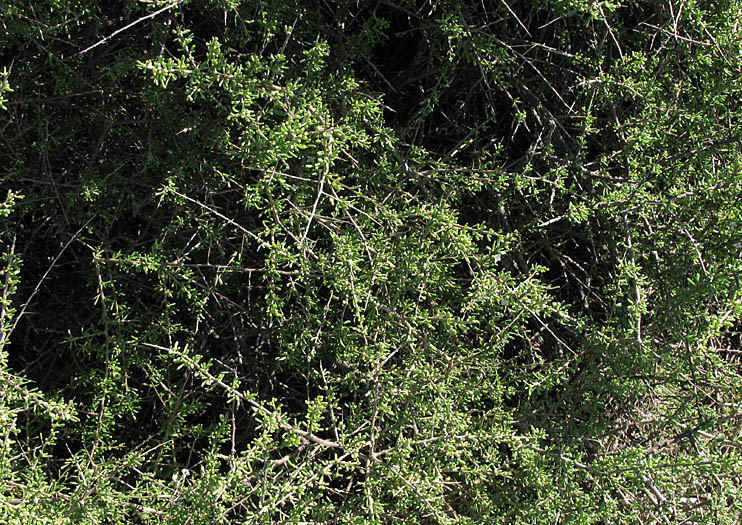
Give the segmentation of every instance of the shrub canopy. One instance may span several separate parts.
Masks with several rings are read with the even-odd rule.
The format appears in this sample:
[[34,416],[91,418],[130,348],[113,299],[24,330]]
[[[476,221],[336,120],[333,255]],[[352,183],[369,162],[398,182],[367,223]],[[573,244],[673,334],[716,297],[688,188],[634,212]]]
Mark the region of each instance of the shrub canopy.
[[7,0],[0,35],[0,200],[0,521],[11,524],[146,523],[736,523],[742,510],[740,331],[742,318],[742,86],[739,0],[667,2],[561,0],[508,2],[341,0],[334,2],[204,0],[34,3]]

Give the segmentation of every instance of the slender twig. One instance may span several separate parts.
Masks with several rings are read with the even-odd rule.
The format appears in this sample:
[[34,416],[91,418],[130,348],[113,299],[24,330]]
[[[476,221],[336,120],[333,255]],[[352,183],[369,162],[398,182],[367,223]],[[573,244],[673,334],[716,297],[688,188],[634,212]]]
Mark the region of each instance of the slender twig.
[[10,335],[15,329],[18,323],[35,296],[38,292],[43,282],[62,255],[70,245],[79,235],[82,231],[95,217],[94,215],[78,229],[67,242],[56,256],[38,282],[28,299],[21,308],[11,328],[5,337],[10,337]]
[[[192,367],[193,371],[204,375],[209,380],[227,392],[256,409],[265,415],[271,417],[275,417],[275,413],[259,403],[248,397],[209,372],[188,356],[174,348],[170,348],[150,343],[142,342],[143,345],[173,354],[185,360],[190,368]],[[284,422],[280,422],[279,427],[284,430],[292,433],[306,440],[328,448],[343,448],[341,444],[326,440],[316,436],[310,432],[304,431],[289,424]]]
[[115,31],[108,36],[100,40],[94,44],[74,55],[75,56],[82,55],[104,43],[121,33],[142,22],[152,18],[180,4],[184,0],[177,0],[177,1],[161,8],[160,9],[142,17]]
[[[159,262],[162,266],[174,268],[191,268],[208,269],[226,272],[253,273],[275,272],[282,275],[288,275],[292,276],[299,275],[299,271],[276,270],[267,268],[254,268],[215,264],[199,263],[188,263],[174,261],[170,262]],[[141,264],[145,261],[134,259],[110,257],[95,257],[95,260],[105,262],[116,263]]]
[[526,32],[529,36],[530,37],[532,37],[531,33],[521,20],[519,19],[517,15],[512,9],[505,1],[506,0],[501,0],[501,2],[505,5],[506,9],[510,12],[518,23]]
[[5,281],[2,294],[2,303],[0,303],[0,349],[5,341],[5,332],[3,329],[4,321],[6,314],[6,304],[8,304],[8,298],[11,285],[10,282],[13,269],[13,261],[15,253],[16,234],[14,234],[8,255],[6,272],[5,277]]

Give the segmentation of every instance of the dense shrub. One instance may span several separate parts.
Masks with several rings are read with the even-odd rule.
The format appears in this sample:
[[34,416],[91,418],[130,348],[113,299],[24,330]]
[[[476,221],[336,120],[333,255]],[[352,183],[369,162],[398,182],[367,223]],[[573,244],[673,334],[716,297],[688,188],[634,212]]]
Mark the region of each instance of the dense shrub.
[[581,0],[498,2],[277,1],[27,2],[7,0],[0,38],[1,246],[0,376],[0,520],[7,523],[710,523],[736,523],[740,514],[740,336],[742,316],[742,185],[739,2],[589,2]]

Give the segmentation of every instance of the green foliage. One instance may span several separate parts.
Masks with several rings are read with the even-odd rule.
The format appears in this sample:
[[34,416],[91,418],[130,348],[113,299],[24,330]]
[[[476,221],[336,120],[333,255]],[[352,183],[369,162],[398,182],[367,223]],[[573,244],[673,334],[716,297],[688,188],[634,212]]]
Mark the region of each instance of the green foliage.
[[646,523],[655,522],[734,523],[740,512],[740,323],[742,319],[742,185],[739,2],[652,3],[563,1],[480,4],[468,2],[251,2],[192,1],[107,4],[56,2],[35,6],[10,1],[0,40],[1,174],[5,200],[0,204],[0,520],[4,523]]

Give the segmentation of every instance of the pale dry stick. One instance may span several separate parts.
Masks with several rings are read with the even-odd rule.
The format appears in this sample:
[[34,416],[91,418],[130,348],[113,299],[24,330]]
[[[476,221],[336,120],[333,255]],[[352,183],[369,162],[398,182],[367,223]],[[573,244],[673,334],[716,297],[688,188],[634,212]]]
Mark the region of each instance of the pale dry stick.
[[5,338],[4,321],[6,314],[6,304],[10,304],[8,300],[10,287],[10,277],[11,279],[13,261],[15,253],[15,246],[17,234],[14,233],[7,259],[7,267],[5,277],[5,281],[2,294],[2,303],[0,303],[0,348],[4,346]]
[[[369,259],[369,263],[373,264],[372,250],[374,253],[376,250],[371,247],[359,226],[347,209],[344,209],[345,213],[349,220],[353,225],[356,230],[359,234],[363,242],[365,250]],[[330,187],[335,198],[339,202],[343,202],[337,195],[334,188]]]
[[356,313],[358,317],[359,328],[363,329],[363,317],[361,313],[360,300],[356,291],[355,282],[355,275],[353,269],[353,261],[348,259],[349,276],[351,290],[351,294],[353,301],[352,307],[355,307]]
[[[334,234],[338,234],[340,231],[339,227],[333,224],[335,222],[344,222],[340,219],[326,216],[315,213],[313,217],[316,222],[323,227]],[[289,204],[294,210],[303,216],[308,219],[310,217],[309,213],[300,207],[289,198],[285,198],[285,202]]]
[[89,219],[75,232],[58,253],[38,282],[28,299],[23,305],[14,322],[10,329],[0,342],[1,343],[12,334],[21,318],[37,293],[38,293],[43,282],[47,277],[62,255],[70,245],[79,235],[83,230],[95,217],[95,215]]
[[[496,197],[497,205],[497,212],[507,232],[512,233],[513,229],[507,216],[505,209],[503,200],[499,197]],[[526,274],[529,269],[522,251],[519,246],[516,246],[514,250],[516,257],[515,264],[514,264],[521,273]],[[527,280],[533,276],[531,274]]]
[[[267,174],[271,176],[271,178],[275,176],[280,176],[304,182],[309,182],[311,183],[316,182],[316,179],[305,177],[300,176],[284,172],[268,169],[251,168],[262,174]],[[243,190],[245,189],[245,186],[230,178],[232,182]]]
[[712,280],[708,272],[704,261],[701,253],[699,249],[696,241],[685,226],[685,224],[676,217],[675,218],[680,224],[681,228],[683,232],[688,238],[691,242],[695,251],[697,257],[701,266],[702,270],[712,289],[714,294],[714,299],[718,306],[721,303],[716,292],[716,290]]
[[424,349],[431,348],[449,365],[449,369],[454,364],[454,359],[447,355],[441,350],[431,343],[422,333],[415,329],[409,321],[407,317],[384,305],[373,299],[370,300],[372,304],[381,310],[393,316],[407,328],[410,334],[414,334],[422,340]]
[[[64,220],[65,226],[69,227],[70,224],[68,215],[63,203],[59,190],[52,172],[51,165],[49,161],[48,151],[49,135],[49,120],[47,119],[45,124],[44,135],[44,139],[41,158],[44,168],[44,174],[48,176],[52,186]],[[40,129],[38,133],[42,133]]]
[[[535,318],[537,321],[547,332],[554,337],[556,341],[562,345],[574,355],[578,354],[571,347],[558,336],[553,331],[532,309],[523,302],[518,303]],[[537,274],[533,271],[527,279],[523,281],[514,289],[509,291],[516,299],[520,299],[517,294],[518,288],[527,282]],[[558,370],[560,370],[570,362],[568,361]]]
[[[274,271],[279,274],[293,276],[299,275],[299,271],[270,270],[267,268],[256,268],[240,267],[228,265],[211,264],[203,263],[186,263],[173,261],[158,263],[163,266],[171,268],[183,268],[181,267],[210,269],[228,272],[250,273],[254,272],[261,273],[263,272]],[[95,257],[93,260],[114,263],[141,264],[143,261],[136,259],[130,259],[110,257]]]
[[674,34],[666,28],[655,25],[645,22],[641,22],[637,25],[641,26],[645,26],[658,31],[674,38],[702,46],[709,46],[714,45],[707,42],[696,40],[695,39],[677,34]]
[[534,70],[537,74],[546,84],[568,110],[572,113],[572,106],[568,105],[564,99],[561,95],[553,86],[538,68],[524,55],[516,50],[510,45],[505,42],[495,38],[495,41],[499,44],[508,49],[520,58]]
[[365,481],[364,486],[366,494],[366,500],[372,517],[375,517],[374,500],[369,481],[370,482],[373,465],[377,458],[375,454],[376,442],[376,425],[378,414],[379,379],[376,375],[373,390],[373,412],[370,425],[368,446],[369,448],[369,455],[365,457]]
[[[481,434],[461,434],[457,435],[445,435],[435,436],[419,440],[409,443],[409,446],[414,446],[425,445],[441,441],[452,440],[460,441],[463,440],[486,439],[495,441],[520,440],[534,440],[538,438],[531,436],[513,436]],[[394,446],[375,453],[373,455],[372,459],[378,458],[396,450],[398,446]]]
[[561,215],[548,220],[541,223],[537,225],[537,228],[542,228],[548,226],[552,224],[560,221],[568,217],[566,216],[568,215]]
[[518,23],[526,32],[528,36],[532,38],[532,35],[528,29],[518,17],[511,7],[507,4],[505,0],[501,0],[501,1],[505,6],[507,10],[508,10]]
[[327,170],[322,176],[318,184],[318,188],[316,196],[309,216],[307,222],[305,229],[299,243],[300,247],[304,247],[310,228],[315,216],[320,199],[323,194],[323,190],[327,174]]
[[[267,416],[274,417],[275,413],[271,411],[259,403],[246,396],[241,392],[226,384],[221,380],[203,368],[190,357],[174,348],[170,348],[150,343],[143,342],[142,345],[146,346],[172,354],[183,359],[194,372],[202,374],[209,380],[227,392],[256,409]],[[341,444],[326,440],[316,436],[310,432],[304,431],[284,422],[280,422],[279,427],[284,430],[292,433],[306,440],[328,448],[343,448]]]
[[424,503],[428,508],[432,515],[436,516],[440,523],[446,522],[444,518],[430,503],[430,498],[426,498],[413,483],[408,480],[399,472],[400,468],[396,465],[391,465],[381,460],[377,459],[376,461],[385,467],[395,475],[409,488],[418,496],[420,502]]
[[[740,442],[728,440],[725,435],[721,433],[716,435],[698,429],[697,433],[702,436],[712,440],[715,440],[724,445],[734,448],[738,448],[742,449],[742,443]],[[736,405],[725,403],[719,403],[723,406],[731,406],[737,408],[741,408],[740,405]]]
[[[208,292],[214,297],[218,303],[220,299],[242,313],[246,312],[244,304],[239,304],[228,297],[217,292],[210,287],[194,280],[189,282],[202,290]],[[213,267],[219,269],[222,265],[204,265],[180,263],[162,263],[163,266],[177,268],[181,266],[206,267]],[[253,272],[268,272],[270,269],[262,268],[245,268],[243,269],[235,268],[234,271],[243,271],[248,274],[248,284],[252,287],[250,280]],[[97,258],[94,260],[103,261],[126,263],[132,264],[142,262],[138,260],[132,260],[112,258]],[[299,271],[288,271],[276,270],[276,273],[283,275],[299,275]],[[184,277],[178,274],[178,277],[182,278]]]
[[[683,151],[665,159],[659,161],[660,167],[665,167],[677,160],[686,160],[704,153],[712,151],[719,151],[724,152],[720,149],[725,146],[738,145],[742,139],[742,135],[738,134],[730,133],[722,138],[715,140],[710,144],[690,150]],[[733,182],[720,183],[705,189],[697,190],[686,193],[695,194],[704,191],[709,191],[730,186]],[[726,180],[734,181],[740,170],[739,164],[732,173]],[[673,198],[680,198],[680,195]]]
[[[101,312],[101,318],[103,322],[105,340],[103,344],[104,348],[104,375],[102,383],[104,385],[102,395],[100,401],[100,407],[97,419],[98,421],[96,426],[95,437],[89,456],[88,468],[94,467],[92,462],[100,440],[100,436],[105,409],[108,396],[109,387],[110,361],[109,347],[110,343],[109,324],[106,306],[106,299],[104,291],[104,287],[99,265],[95,264],[98,288],[98,293]],[[128,392],[128,383],[125,390]]]
[[[636,261],[633,249],[631,234],[628,225],[628,218],[627,213],[624,213],[623,217],[625,233],[625,238],[629,257],[632,265],[636,268]],[[639,308],[641,300],[641,292],[637,278],[633,278],[633,282],[634,294],[637,308]],[[638,314],[636,324],[636,340],[641,346],[642,342],[642,337],[641,333],[642,327],[642,321],[641,314]]]
[[291,26],[287,32],[285,39],[282,45],[277,54],[278,56],[283,55],[286,48],[295,28],[299,18],[297,17],[294,21]]
[[575,8],[573,8],[564,14],[545,23],[538,27],[539,30],[543,29],[551,25],[564,18],[572,17],[576,13],[579,11]]
[[654,498],[649,498],[654,500],[655,505],[659,506],[659,502],[664,503],[668,500],[664,495],[654,483],[651,478],[645,475],[641,475],[642,480],[649,489],[654,496]]
[[[729,348],[720,348],[716,351],[725,353],[742,355],[742,350],[733,349]],[[720,388],[722,387],[717,387]]]
[[398,92],[396,88],[391,83],[379,70],[376,65],[375,65],[367,58],[365,58],[365,62],[373,69],[376,74],[378,74],[381,78],[393,92],[397,93]]
[[[642,218],[644,223],[653,239],[655,237],[655,233],[645,214],[642,214]],[[661,267],[660,256],[655,246],[652,251],[655,261],[657,269]]]
[[[507,331],[524,315],[525,309],[521,309],[518,313],[509,323],[508,325],[504,327],[492,338],[494,341],[498,341],[503,335]],[[469,356],[467,356],[461,360],[461,365],[464,365],[468,361],[470,362],[484,353],[490,350],[490,348],[485,348],[480,350]]]
[[[37,498],[30,500],[13,500],[7,501],[3,499],[0,499],[0,504],[9,507],[15,511],[24,515],[27,519],[26,523],[37,523],[55,525],[59,523],[58,521],[51,521],[51,518],[41,518],[37,515],[30,514],[26,509],[26,508],[30,502],[36,506],[45,501]],[[49,502],[54,500],[45,500]]]
[[674,8],[672,0],[669,0],[668,4],[669,4],[670,11],[675,39],[677,42],[678,36],[678,24],[683,8],[683,2],[681,1],[679,10],[676,16],[674,12]]
[[372,371],[372,375],[375,376],[386,365],[386,363],[390,361],[402,348],[401,344],[393,351],[382,361],[378,363],[374,370]]
[[[307,447],[307,445],[300,445],[300,446],[288,454],[285,455],[278,459],[267,460],[267,463],[274,466],[280,466],[284,465],[293,458],[297,456],[304,451]],[[234,460],[235,454],[233,451],[233,457],[228,459],[233,462]]]
[[[336,441],[339,442],[340,440],[337,423],[335,416],[335,407],[331,402],[329,405],[329,410],[328,410],[333,431]],[[319,362],[319,367],[323,383],[326,391],[329,390],[328,384],[324,369],[321,360]]]
[[[401,348],[399,347],[381,362],[378,363],[371,375],[374,379],[372,404],[373,410],[370,424],[368,448],[370,453],[365,457],[365,480],[364,487],[366,494],[367,505],[372,517],[376,518],[375,504],[369,481],[370,482],[373,465],[377,458],[376,451],[376,426],[378,415],[378,402],[380,387],[380,383],[379,372],[383,366]],[[367,395],[371,393],[370,390]]]
[[[353,210],[364,216],[379,227],[383,227],[382,223],[381,223],[371,215],[339,197],[332,186],[331,187],[333,194],[331,197]],[[361,192],[357,191],[354,196],[366,200],[370,202],[379,208],[381,208],[383,204],[376,201],[372,198],[365,195]],[[351,191],[355,191],[356,190],[339,182],[339,186]]]
[[42,397],[35,393],[24,388],[20,385],[14,382],[14,381],[18,379],[15,375],[9,373],[3,370],[0,370],[0,376],[5,376],[4,382],[12,387],[14,390],[22,395],[26,401],[31,401],[44,408],[47,412],[55,414],[59,419],[65,419],[68,417],[64,412],[58,411],[54,408],[46,401]]
[[624,54],[616,37],[612,29],[609,24],[606,16],[600,3],[601,2],[597,2],[598,8],[602,16],[604,24],[608,30],[618,50],[620,56],[623,60]]
[[534,445],[525,443],[517,445],[516,449],[523,447],[532,450],[541,454],[548,454],[555,457],[564,463],[573,465],[581,470],[592,473],[601,473],[592,467],[591,467],[555,451],[550,451]]
[[575,55],[546,45],[542,43],[534,42],[528,42],[528,44],[531,48],[536,47],[543,49],[550,53],[556,54],[570,58],[574,59]]
[[[716,481],[718,487],[722,492],[724,489],[724,485],[722,481],[716,473],[712,470],[710,473],[711,477]],[[699,448],[695,440],[692,440],[692,443],[697,453],[702,457],[707,458],[708,454],[703,450]],[[700,435],[716,438],[716,436],[709,434],[697,429],[696,433]]]
[[[312,350],[316,353],[316,350],[319,345],[320,336],[327,320],[328,316],[323,316],[319,326],[312,342],[313,346]],[[328,311],[334,297],[334,290],[331,290],[330,295],[325,306],[325,311]],[[321,359],[320,362],[320,368],[325,386],[327,386],[326,380],[324,374],[324,370],[322,370]],[[337,429],[335,429],[335,433],[336,439],[340,440],[337,433]],[[314,355],[310,356],[314,358]]]
[[[627,213],[651,206],[657,206],[671,204],[677,200],[702,194],[706,192],[729,188],[733,184],[731,183],[720,183],[705,189],[699,190],[688,191],[681,194],[670,197],[664,201],[657,200],[653,201],[646,201],[623,210],[622,213]],[[596,208],[615,207],[631,203],[632,199],[625,199],[625,200],[609,202],[600,202],[595,205]],[[737,168],[730,178],[736,177],[741,168]],[[644,181],[633,182],[638,188]],[[631,196],[633,199],[634,195],[632,192]]]
[[271,212],[276,223],[297,245],[302,247],[305,253],[309,254],[316,260],[320,258],[306,245],[306,242],[302,242],[281,220],[277,211],[275,202],[271,194],[269,192],[268,197]]
[[194,199],[171,188],[166,190],[182,198],[199,206],[236,227],[241,231],[251,237],[256,241],[261,242],[260,238],[254,233],[248,230],[234,220],[227,217],[218,211]]
[[108,36],[98,41],[98,42],[72,56],[82,55],[104,43],[121,33],[142,22],[155,17],[156,16],[179,5],[184,0],[177,0],[177,1],[161,8],[132,22],[125,26],[115,31]]
[[[336,465],[344,460],[349,456],[351,456],[351,452],[347,452],[342,455],[334,459],[317,472],[310,477],[310,478],[306,480],[305,485],[307,485],[312,482],[317,478],[325,474],[327,470],[331,467]],[[258,513],[258,517],[264,514],[270,510],[270,505],[264,505]],[[282,499],[275,503],[276,506],[280,505],[288,499],[293,493],[289,492]]]
[[722,58],[728,65],[733,66],[729,59],[721,48],[717,41],[709,31],[705,24],[703,26],[704,31],[709,37],[714,44]]

